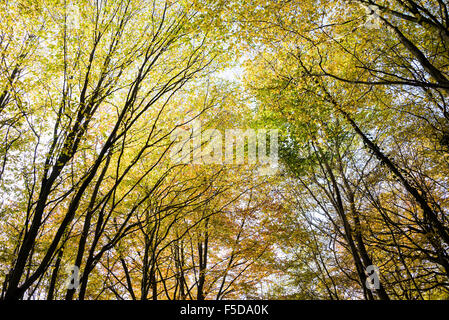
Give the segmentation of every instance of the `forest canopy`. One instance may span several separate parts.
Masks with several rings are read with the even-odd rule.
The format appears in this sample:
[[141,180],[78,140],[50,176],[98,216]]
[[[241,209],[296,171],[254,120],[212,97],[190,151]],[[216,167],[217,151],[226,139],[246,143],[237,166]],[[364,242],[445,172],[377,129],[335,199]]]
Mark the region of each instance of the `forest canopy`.
[[351,299],[386,300],[449,299],[449,3],[445,0],[82,0],[6,0],[0,2],[0,300],[181,300],[264,299],[334,300]]

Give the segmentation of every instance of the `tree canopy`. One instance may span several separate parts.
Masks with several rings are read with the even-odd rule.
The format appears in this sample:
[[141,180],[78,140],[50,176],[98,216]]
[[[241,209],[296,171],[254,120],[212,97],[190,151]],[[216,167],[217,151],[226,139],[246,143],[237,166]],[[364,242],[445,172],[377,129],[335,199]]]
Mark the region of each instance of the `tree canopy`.
[[[287,299],[353,299],[386,300],[449,299],[449,6],[446,0],[229,0],[7,0],[0,2],[0,298],[6,300],[33,299],[64,300],[118,299],[122,300]],[[370,285],[374,275],[378,284]],[[239,149],[245,160],[239,161]]]

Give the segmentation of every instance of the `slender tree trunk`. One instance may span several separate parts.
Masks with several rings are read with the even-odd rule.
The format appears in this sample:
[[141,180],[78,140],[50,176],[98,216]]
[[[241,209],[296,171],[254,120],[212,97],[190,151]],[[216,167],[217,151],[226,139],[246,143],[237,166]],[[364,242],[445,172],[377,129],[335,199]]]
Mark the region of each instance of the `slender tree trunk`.
[[57,256],[54,269],[53,270],[49,288],[47,298],[47,300],[53,300],[56,283],[63,255],[64,251],[64,246],[60,248],[58,253]]
[[203,245],[202,241],[198,242],[199,267],[199,274],[198,285],[197,300],[203,300],[205,299],[204,290],[205,279],[207,267],[208,242],[208,226],[209,218],[206,218],[205,223],[205,230],[204,243]]

